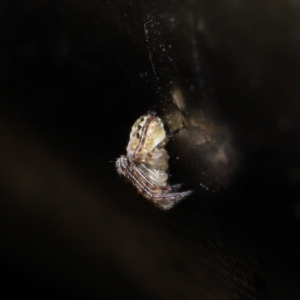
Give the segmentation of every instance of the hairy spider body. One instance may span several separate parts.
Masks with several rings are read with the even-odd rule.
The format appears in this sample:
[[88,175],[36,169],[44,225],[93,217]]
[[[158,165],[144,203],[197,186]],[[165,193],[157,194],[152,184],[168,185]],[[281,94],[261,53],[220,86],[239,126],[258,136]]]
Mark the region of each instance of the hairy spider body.
[[178,202],[192,193],[192,191],[178,192],[183,184],[171,185],[167,185],[168,173],[168,165],[169,155],[165,149],[168,139],[161,119],[152,112],[139,118],[133,126],[130,135],[130,139],[127,148],[127,156],[122,155],[116,162],[116,167],[119,175],[123,177],[134,187],[137,192],[145,198],[151,201],[160,208],[166,210],[171,208]]

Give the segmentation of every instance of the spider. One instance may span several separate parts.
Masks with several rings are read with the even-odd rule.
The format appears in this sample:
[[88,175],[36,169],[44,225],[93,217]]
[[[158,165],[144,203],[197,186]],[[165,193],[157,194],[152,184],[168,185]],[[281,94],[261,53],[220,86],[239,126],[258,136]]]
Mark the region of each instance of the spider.
[[131,130],[129,142],[127,148],[127,156],[121,155],[116,162],[116,167],[119,175],[127,180],[141,196],[151,201],[156,206],[163,210],[168,210],[181,200],[193,193],[190,191],[178,192],[183,184],[171,185],[167,185],[168,173],[168,164],[169,156],[165,148],[169,138],[166,134],[162,121],[154,112],[150,112],[140,117],[134,124]]

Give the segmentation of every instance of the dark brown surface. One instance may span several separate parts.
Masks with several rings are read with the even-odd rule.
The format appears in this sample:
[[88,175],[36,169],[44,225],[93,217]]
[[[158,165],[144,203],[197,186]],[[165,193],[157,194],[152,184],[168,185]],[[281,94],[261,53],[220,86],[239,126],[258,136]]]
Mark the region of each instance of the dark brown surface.
[[[166,1],[162,4],[148,1],[62,1],[1,1],[0,6],[0,80],[0,210],[1,266],[5,275],[2,290],[18,295],[46,295],[119,299],[299,299],[300,208],[299,195],[300,167],[299,152],[299,26],[300,6],[294,1]],[[186,120],[199,120],[198,129],[192,128],[187,142],[179,135],[174,144],[170,143],[172,183],[186,181],[196,190],[195,195],[181,203],[170,212],[162,212],[139,198],[118,178],[113,161],[124,152],[132,124],[141,114],[154,109],[162,114],[171,107],[170,94],[175,86],[179,86],[186,100]],[[215,165],[214,172],[209,170],[208,149],[222,149],[220,141],[228,142],[228,174]],[[192,143],[209,135],[214,146],[203,147]],[[202,182],[209,185],[210,192],[198,186]],[[212,123],[217,124],[217,130],[210,130]],[[227,184],[218,189],[223,178]]]

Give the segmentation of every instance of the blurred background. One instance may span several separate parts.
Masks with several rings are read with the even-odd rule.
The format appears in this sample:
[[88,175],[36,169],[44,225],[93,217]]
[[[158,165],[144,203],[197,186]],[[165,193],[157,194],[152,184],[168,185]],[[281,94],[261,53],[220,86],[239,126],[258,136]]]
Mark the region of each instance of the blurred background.
[[[68,296],[75,298],[96,297],[113,299],[300,299],[300,260],[300,189],[300,101],[300,2],[295,0],[215,0],[159,1],[137,0],[130,1],[0,0],[0,223],[2,291],[11,295]],[[183,127],[169,142],[171,184],[182,182],[196,193],[167,212],[161,211],[139,197],[116,175],[115,160],[125,152],[131,127],[136,119],[150,110],[154,110],[164,120],[168,133]]]

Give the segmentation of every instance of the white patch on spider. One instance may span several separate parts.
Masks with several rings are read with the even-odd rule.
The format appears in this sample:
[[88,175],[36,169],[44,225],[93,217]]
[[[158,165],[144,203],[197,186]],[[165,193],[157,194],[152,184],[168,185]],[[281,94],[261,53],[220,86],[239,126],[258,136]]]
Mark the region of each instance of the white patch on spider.
[[149,200],[161,209],[166,210],[171,208],[182,199],[190,195],[192,191],[177,192],[182,186],[181,184],[173,185],[167,185],[168,175],[168,164],[169,156],[165,148],[168,138],[162,120],[152,112],[142,116],[134,123],[130,135],[130,139],[127,148],[127,156],[122,155],[116,162],[116,167],[120,176],[125,178],[135,189],[140,195]]

